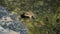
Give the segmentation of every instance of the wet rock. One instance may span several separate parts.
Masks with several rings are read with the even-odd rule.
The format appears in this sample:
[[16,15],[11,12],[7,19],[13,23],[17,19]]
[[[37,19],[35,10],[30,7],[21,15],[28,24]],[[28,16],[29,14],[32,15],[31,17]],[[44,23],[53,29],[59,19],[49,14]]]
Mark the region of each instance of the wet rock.
[[9,34],[19,34],[21,33],[11,30],[10,30]]
[[18,20],[16,19],[18,15],[16,14],[11,15],[9,16],[14,20]]
[[7,10],[5,10],[5,8],[1,6],[0,7],[0,18],[4,16],[8,15]]
[[[1,16],[0,21],[0,32],[1,30],[0,34],[29,34],[27,32],[27,28],[25,26],[22,22],[18,20],[13,20],[18,16],[14,17],[16,15],[14,15],[11,17],[8,12],[3,8],[5,7],[0,7],[0,18]],[[13,16],[14,19],[12,19]]]
[[9,30],[8,29],[4,29],[4,28],[0,26],[0,34],[9,34]]
[[7,25],[9,23],[4,22],[6,23],[4,25],[0,25],[5,29],[7,29],[12,30],[18,32],[20,32],[22,34],[27,34],[27,29],[24,24],[19,21],[11,21],[13,22],[8,22],[11,24]]

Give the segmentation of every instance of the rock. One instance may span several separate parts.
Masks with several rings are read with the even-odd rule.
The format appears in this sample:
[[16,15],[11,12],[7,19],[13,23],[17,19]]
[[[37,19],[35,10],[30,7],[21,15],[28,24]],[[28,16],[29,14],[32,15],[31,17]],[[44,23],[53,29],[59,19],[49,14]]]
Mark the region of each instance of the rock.
[[4,16],[8,15],[7,10],[5,10],[5,8],[1,6],[0,7],[0,18]]
[[8,33],[11,34],[20,34],[20,33],[12,30]]
[[1,20],[2,21],[6,21],[4,22],[9,21],[14,21],[10,18],[12,17],[7,16],[3,16]]
[[14,20],[17,20],[17,16],[19,15],[16,14],[14,14],[12,15],[9,16]]
[[16,15],[14,15],[11,17],[8,12],[3,8],[5,7],[0,7],[0,18],[1,16],[0,21],[0,32],[1,30],[0,34],[29,34],[27,32],[27,28],[25,26],[21,21],[17,20],[13,20],[12,17],[14,18],[14,19],[18,16],[14,17]]
[[26,25],[24,25],[19,21],[11,21],[13,22],[8,22],[11,24],[7,25],[9,23],[4,22],[6,23],[4,25],[0,25],[5,29],[7,29],[12,30],[18,32],[20,32],[22,34],[27,34],[27,28],[24,26]]
[[8,29],[4,29],[4,28],[0,26],[0,34],[9,34],[9,30]]

